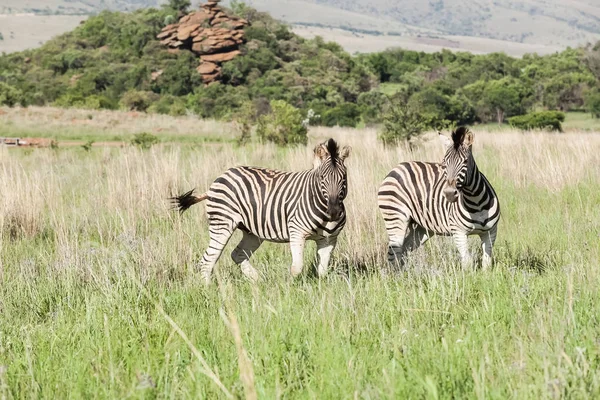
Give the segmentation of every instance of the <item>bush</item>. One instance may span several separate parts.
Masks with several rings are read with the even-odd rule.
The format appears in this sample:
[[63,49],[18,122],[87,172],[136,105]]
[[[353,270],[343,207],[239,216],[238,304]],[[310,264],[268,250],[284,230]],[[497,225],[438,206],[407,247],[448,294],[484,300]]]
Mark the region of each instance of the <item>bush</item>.
[[140,111],[144,112],[155,102],[159,100],[160,96],[154,92],[144,91],[130,90],[124,94],[120,101],[121,107],[127,110],[134,111]]
[[300,144],[307,144],[307,127],[303,123],[303,116],[299,110],[282,100],[275,100],[270,103],[271,107],[271,113],[260,117],[258,122],[257,131],[258,137],[265,141],[269,141],[281,146]]
[[395,99],[391,99],[387,110],[383,116],[383,130],[378,138],[386,145],[395,145],[401,142],[409,142],[413,139],[421,135],[427,128],[426,120],[421,115],[418,109],[415,109],[413,105],[408,103],[405,98],[400,97]]
[[360,108],[355,103],[343,103],[335,107],[324,112],[322,118],[322,123],[327,126],[355,127],[360,120],[361,116]]
[[173,116],[181,116],[186,115],[186,111],[187,111],[185,102],[181,98],[170,95],[162,95],[158,100],[148,107],[147,112],[151,113],[166,114]]
[[594,118],[600,118],[600,91],[596,90],[592,90],[585,94],[585,110],[591,113]]
[[252,127],[256,120],[256,110],[252,102],[248,101],[249,102],[244,103],[238,112],[234,116],[234,127],[239,133],[237,141],[238,145],[242,146],[248,143],[251,139]]
[[542,111],[540,112],[535,112],[520,116],[509,118],[509,124],[514,127],[522,130],[545,129],[562,132],[562,123],[565,119],[565,114],[557,111]]
[[10,107],[14,106],[22,101],[22,92],[19,90],[5,83],[0,82],[0,105],[6,105]]
[[145,150],[151,148],[155,144],[159,143],[160,141],[157,136],[145,132],[134,135],[133,139],[131,140],[131,144]]
[[92,147],[95,142],[94,140],[90,140],[81,146],[86,152],[87,152],[91,151]]

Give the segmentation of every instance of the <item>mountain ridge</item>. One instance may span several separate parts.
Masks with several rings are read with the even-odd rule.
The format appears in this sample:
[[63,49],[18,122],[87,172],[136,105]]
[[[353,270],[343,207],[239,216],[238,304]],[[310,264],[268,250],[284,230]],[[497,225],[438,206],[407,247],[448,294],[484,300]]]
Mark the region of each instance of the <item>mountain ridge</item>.
[[[450,49],[477,52],[504,51],[508,54],[519,56],[528,52],[549,53],[568,47],[577,47],[600,40],[600,6],[589,0],[574,0],[565,5],[561,0],[509,0],[505,1],[483,0],[433,0],[426,2],[418,0],[262,0],[249,0],[245,3],[261,11],[267,11],[277,19],[297,27],[299,34],[311,36],[321,35],[327,40],[344,42],[346,50],[364,52],[385,47],[405,47],[415,50],[436,51],[446,43]],[[0,6],[0,15],[7,22],[0,28],[5,40],[0,42],[0,52],[34,47],[55,35],[71,29],[84,18],[106,9],[128,11],[143,7],[157,7],[166,0],[4,0]],[[58,23],[53,18],[60,15],[65,22]],[[196,9],[200,1],[194,0],[191,7]],[[227,7],[231,1],[222,1]],[[30,26],[37,26],[32,32]]]

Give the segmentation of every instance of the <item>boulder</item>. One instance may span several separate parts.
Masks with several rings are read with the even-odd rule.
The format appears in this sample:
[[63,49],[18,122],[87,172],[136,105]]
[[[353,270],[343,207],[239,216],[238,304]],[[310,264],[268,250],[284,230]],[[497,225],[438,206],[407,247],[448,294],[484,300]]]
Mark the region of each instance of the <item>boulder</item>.
[[221,73],[219,72],[211,74],[204,74],[202,75],[203,81],[204,83],[209,84],[217,81],[220,80],[221,76]]
[[206,21],[210,19],[210,15],[207,13],[202,11],[198,11],[191,14],[190,13],[189,23],[198,24],[202,24]]
[[[199,10],[185,15],[179,15],[180,20],[176,23],[165,26],[157,36],[160,43],[168,48],[169,53],[177,53],[181,51],[190,51],[199,56],[201,63],[196,69],[202,75],[203,83],[210,84],[221,80],[221,64],[230,61],[241,54],[239,46],[246,42],[243,28],[250,24],[245,20],[238,17],[230,16],[218,6],[220,0],[211,0],[200,6]],[[161,76],[157,73],[153,73],[151,78],[154,80]]]
[[203,55],[200,57],[203,62],[209,62],[220,63],[232,60],[236,57],[242,53],[238,50],[235,50],[224,53],[220,53],[207,55]]
[[156,80],[162,75],[163,71],[164,70],[159,70],[151,73],[151,80],[154,81]]
[[220,68],[217,64],[210,62],[203,62],[197,67],[197,71],[201,74],[204,75],[208,75],[216,73],[217,71],[220,72]]
[[193,31],[200,27],[200,24],[188,24],[184,25],[180,25],[177,32],[177,39],[181,41],[184,41],[188,39]]

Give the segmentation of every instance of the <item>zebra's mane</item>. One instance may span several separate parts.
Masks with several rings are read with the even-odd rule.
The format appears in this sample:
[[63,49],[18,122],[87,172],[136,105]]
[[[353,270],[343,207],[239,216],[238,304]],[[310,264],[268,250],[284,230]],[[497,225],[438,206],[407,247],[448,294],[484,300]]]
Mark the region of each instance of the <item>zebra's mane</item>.
[[336,165],[336,160],[338,159],[339,155],[339,148],[337,142],[333,139],[329,139],[326,143],[327,150],[330,156],[332,164]]
[[459,126],[455,131],[453,131],[451,136],[453,141],[454,147],[456,149],[457,149],[463,144],[465,137],[469,131],[468,127],[463,126]]

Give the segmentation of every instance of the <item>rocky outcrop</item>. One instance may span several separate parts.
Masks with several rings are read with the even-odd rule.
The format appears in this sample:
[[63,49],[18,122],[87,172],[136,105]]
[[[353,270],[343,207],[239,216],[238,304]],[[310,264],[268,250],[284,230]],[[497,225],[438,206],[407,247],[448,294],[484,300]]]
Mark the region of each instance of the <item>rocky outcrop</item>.
[[229,61],[241,54],[239,48],[241,44],[245,43],[244,27],[248,25],[248,21],[234,16],[229,16],[218,6],[219,0],[213,0],[200,6],[200,10],[181,17],[178,23],[165,26],[157,37],[163,45],[168,46],[170,52],[176,52],[180,50],[188,50],[199,56],[200,62],[197,71],[203,76],[203,81],[207,84],[220,80],[222,63]]

